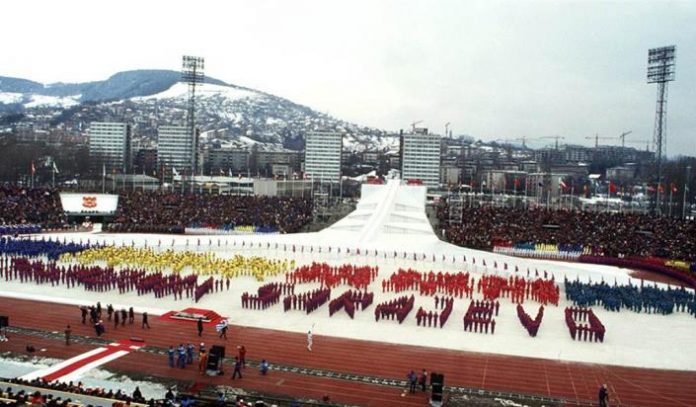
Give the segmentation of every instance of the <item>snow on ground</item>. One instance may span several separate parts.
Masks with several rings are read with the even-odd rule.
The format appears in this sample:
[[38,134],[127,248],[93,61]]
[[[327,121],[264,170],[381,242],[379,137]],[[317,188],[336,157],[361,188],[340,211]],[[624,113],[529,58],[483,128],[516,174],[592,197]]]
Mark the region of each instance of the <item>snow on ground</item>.
[[[228,99],[233,100],[258,97],[258,93],[248,90],[241,89],[228,86],[205,83],[197,88],[197,94],[203,98],[215,96],[222,96]],[[144,101],[152,99],[159,99],[182,98],[187,97],[188,85],[184,83],[178,82],[173,85],[168,89],[157,94],[141,97],[131,98],[135,101]]]
[[[125,376],[118,374],[114,374],[102,369],[92,369],[79,379],[83,384],[85,388],[94,388],[99,387],[107,390],[111,389],[115,392],[119,389],[128,394],[132,394],[136,386],[140,388],[141,392],[146,399],[152,398],[161,399],[168,389],[161,384],[147,381],[133,380]],[[30,360],[6,357],[0,358],[0,377],[7,378],[13,378],[22,376],[38,370],[44,369],[62,362],[62,360],[51,358],[35,357]]]
[[260,144],[259,142],[250,138],[246,136],[240,136],[239,139],[242,142],[246,144],[251,145]]
[[[308,315],[300,311],[282,312],[282,303],[265,310],[242,310],[240,297],[243,292],[254,292],[261,284],[251,277],[233,279],[231,291],[205,295],[196,307],[212,309],[230,318],[233,324],[302,333],[315,324],[315,346],[320,347],[322,335],[467,351],[543,358],[557,360],[664,369],[696,370],[696,352],[687,352],[696,334],[696,320],[685,312],[666,316],[634,313],[625,309],[617,314],[594,306],[594,311],[607,329],[604,343],[573,341],[565,324],[563,308],[572,304],[564,300],[562,278],[640,284],[640,280],[630,278],[628,270],[614,267],[517,258],[458,247],[441,241],[431,232],[425,232],[423,205],[425,192],[423,187],[399,186],[390,181],[386,186],[364,186],[362,199],[355,211],[333,226],[318,233],[235,236],[185,236],[130,234],[57,234],[59,240],[88,241],[109,244],[204,252],[211,252],[224,259],[237,255],[295,259],[298,264],[308,264],[314,261],[336,265],[349,264],[379,266],[379,276],[369,289],[375,293],[375,301],[365,312],[356,311],[354,321],[343,311],[328,317],[328,304]],[[553,274],[561,286],[561,304],[547,307],[537,338],[529,337],[516,316],[515,306],[506,298],[501,299],[500,315],[496,319],[496,335],[463,332],[462,319],[470,301],[457,299],[449,320],[443,329],[416,326],[415,310],[422,306],[427,310],[435,308],[432,297],[420,297],[417,292],[414,310],[402,325],[390,320],[374,321],[374,307],[378,303],[410,293],[381,293],[381,281],[400,268],[411,268],[421,271],[470,271],[477,281],[482,273],[513,274],[516,265],[524,277],[528,268],[533,278],[536,270]],[[45,286],[26,285],[13,281],[0,284],[0,294],[30,298],[51,298],[61,302],[80,304],[97,302],[112,303],[117,307],[133,305],[138,310],[158,314],[195,305],[189,301],[176,301],[169,297],[157,300],[153,307],[153,296],[120,295],[116,292],[91,293],[78,289],[52,288],[48,294]],[[523,304],[527,313],[535,317],[539,304],[529,301]],[[319,284],[297,284],[296,294],[317,288]],[[351,287],[339,286],[333,292],[333,298]],[[266,281],[284,281],[282,275]],[[291,346],[304,347],[301,341]],[[417,253],[418,261],[413,261],[413,253]],[[508,270],[503,270],[503,263],[508,263]]]
[[31,108],[43,106],[55,106],[68,107],[77,105],[81,102],[78,101],[81,95],[70,96],[64,97],[48,96],[44,95],[33,94],[31,97],[32,101],[24,104],[25,108]]
[[0,92],[0,104],[9,104],[18,103],[22,101],[23,99],[23,94],[21,93],[7,92]]

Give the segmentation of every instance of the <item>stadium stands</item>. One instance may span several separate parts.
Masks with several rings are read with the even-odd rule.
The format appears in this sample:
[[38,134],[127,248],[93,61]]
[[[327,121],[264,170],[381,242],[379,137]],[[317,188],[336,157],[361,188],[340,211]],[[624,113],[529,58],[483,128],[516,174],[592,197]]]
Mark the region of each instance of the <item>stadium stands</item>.
[[[665,217],[657,218],[647,215],[624,213],[605,213],[542,209],[522,209],[487,207],[463,208],[463,223],[446,226],[446,237],[451,243],[476,249],[492,250],[494,246],[504,246],[539,251],[557,250],[613,257],[634,256],[653,256],[696,263],[696,221]],[[446,204],[438,209],[439,221],[444,225],[447,219],[448,209]]]

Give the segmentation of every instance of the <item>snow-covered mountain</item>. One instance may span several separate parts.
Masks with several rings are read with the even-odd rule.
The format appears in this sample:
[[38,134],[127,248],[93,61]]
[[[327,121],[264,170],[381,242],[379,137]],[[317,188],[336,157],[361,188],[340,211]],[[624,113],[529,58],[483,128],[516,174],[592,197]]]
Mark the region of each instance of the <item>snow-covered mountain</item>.
[[[187,85],[179,82],[180,73],[174,71],[143,70],[118,73],[103,81],[74,84],[55,84],[45,85],[24,79],[0,77],[0,114],[24,115],[35,120],[39,117],[49,117],[51,125],[60,125],[82,131],[93,121],[123,121],[133,124],[134,135],[145,138],[154,138],[158,125],[185,124],[188,95]],[[196,122],[203,132],[215,132],[217,138],[255,142],[274,144],[297,150],[304,148],[304,137],[307,132],[316,130],[345,132],[344,145],[349,150],[380,149],[392,147],[398,143],[397,139],[380,130],[345,122],[283,98],[249,88],[229,84],[209,77],[197,90]],[[41,114],[35,114],[39,108]]]

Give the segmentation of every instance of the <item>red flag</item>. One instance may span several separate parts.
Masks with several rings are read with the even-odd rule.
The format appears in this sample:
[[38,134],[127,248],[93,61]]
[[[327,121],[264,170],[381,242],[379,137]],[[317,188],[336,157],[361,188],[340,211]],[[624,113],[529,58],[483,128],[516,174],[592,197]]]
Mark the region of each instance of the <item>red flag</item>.
[[609,187],[609,192],[612,193],[616,193],[617,189],[616,185],[612,182],[610,180]]
[[520,184],[520,180],[519,178],[515,178],[514,180],[514,184],[515,188],[518,188]]
[[559,179],[559,187],[562,191],[566,191],[568,189],[568,185],[565,182],[562,177],[560,178]]
[[671,189],[673,193],[677,193],[678,191],[678,189],[675,183],[671,183]]

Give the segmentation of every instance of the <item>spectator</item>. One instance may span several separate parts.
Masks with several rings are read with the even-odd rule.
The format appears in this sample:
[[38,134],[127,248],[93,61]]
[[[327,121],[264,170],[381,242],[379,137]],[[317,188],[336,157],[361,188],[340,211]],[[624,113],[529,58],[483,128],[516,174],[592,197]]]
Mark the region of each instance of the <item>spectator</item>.
[[[496,245],[512,245],[524,243],[546,243],[581,247],[593,254],[616,257],[627,256],[656,256],[693,262],[696,261],[696,221],[629,213],[585,212],[540,208],[526,210],[522,209],[487,207],[472,207],[463,209],[463,218],[467,222],[446,226],[446,236],[451,243],[476,249],[490,250]],[[449,210],[446,203],[438,209],[438,216],[442,225],[447,221]]]
[[50,227],[59,227],[64,225],[68,221],[62,209],[59,196],[56,190],[44,188],[29,188],[5,185],[0,187],[0,225],[13,225],[29,223],[39,224]]
[[269,363],[264,359],[263,359],[260,364],[259,367],[260,372],[262,375],[266,375],[269,369]]
[[121,193],[118,210],[113,224],[108,229],[112,231],[158,233],[164,232],[183,233],[184,227],[198,227],[231,228],[237,225],[252,225],[268,230],[276,230],[282,233],[296,232],[312,219],[312,204],[310,199],[300,198],[253,196],[194,195],[183,195],[178,193],[133,191]]

